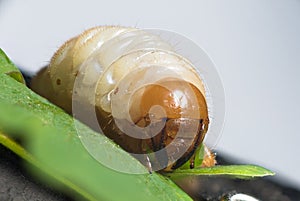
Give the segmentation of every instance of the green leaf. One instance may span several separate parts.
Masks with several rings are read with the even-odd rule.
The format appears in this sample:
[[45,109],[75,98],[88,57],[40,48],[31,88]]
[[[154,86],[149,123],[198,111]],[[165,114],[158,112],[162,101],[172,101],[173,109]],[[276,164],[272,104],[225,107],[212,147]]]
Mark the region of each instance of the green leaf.
[[172,178],[184,177],[189,176],[229,176],[235,178],[250,179],[255,177],[259,177],[270,176],[276,174],[271,171],[267,169],[260,166],[252,165],[224,165],[220,166],[216,165],[218,166],[203,168],[199,168],[180,170],[179,169],[175,171],[171,174],[166,174],[166,175],[171,177]]
[[16,80],[24,84],[25,84],[25,81],[21,73],[18,68],[14,65],[6,55],[0,47],[0,74],[2,74],[4,73],[10,76]]
[[[169,179],[157,173],[135,174],[137,175],[120,173],[104,166],[97,161],[88,153],[78,137],[73,118],[67,114],[62,110],[36,94],[24,85],[10,77],[8,72],[17,72],[2,51],[0,59],[1,60],[0,73],[0,143],[9,148],[24,159],[38,168],[41,169],[46,178],[52,178],[74,192],[76,192],[87,200],[191,200],[191,198],[186,194]],[[100,141],[94,141],[94,146],[104,155],[109,155],[112,159],[116,159],[119,164],[147,172],[147,169],[141,165],[138,161],[106,137],[95,132],[79,122],[76,122],[77,128],[84,132],[92,138],[101,139],[101,144],[96,144]],[[16,138],[21,144],[16,143]]]
[[[204,145],[202,142],[201,146],[200,146],[196,149],[195,154],[194,166],[196,167],[200,167],[203,161],[205,152],[204,151]],[[186,169],[190,169],[190,161],[188,160],[187,162],[180,167],[178,168],[183,170]]]

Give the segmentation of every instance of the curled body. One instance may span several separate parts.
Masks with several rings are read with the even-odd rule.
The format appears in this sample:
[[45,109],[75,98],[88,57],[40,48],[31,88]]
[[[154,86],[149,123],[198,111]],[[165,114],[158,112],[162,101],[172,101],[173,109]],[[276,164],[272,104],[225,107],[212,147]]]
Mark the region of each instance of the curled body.
[[[173,47],[158,36],[135,28],[112,26],[101,26],[87,30],[78,36],[72,38],[59,48],[52,58],[49,65],[40,71],[32,81],[32,89],[85,123],[113,140],[123,148],[140,160],[144,164],[148,164],[143,156],[153,153],[153,157],[149,159],[154,170],[163,170],[168,171],[178,168],[189,160],[192,168],[196,149],[202,144],[209,125],[208,112],[203,81],[192,64],[188,60],[177,54]],[[92,123],[90,112],[95,113],[97,125]]]

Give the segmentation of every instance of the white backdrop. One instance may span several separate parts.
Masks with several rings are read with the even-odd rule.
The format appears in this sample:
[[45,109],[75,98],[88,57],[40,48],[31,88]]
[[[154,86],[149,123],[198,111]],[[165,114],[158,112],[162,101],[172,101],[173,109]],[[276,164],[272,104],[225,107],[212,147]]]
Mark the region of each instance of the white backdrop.
[[97,25],[112,25],[135,26],[139,28],[156,28],[170,30],[185,35],[207,51],[216,64],[224,85],[226,98],[226,121],[221,138],[216,149],[246,163],[253,163],[262,165],[275,171],[280,176],[300,189],[300,150],[299,146],[300,140],[299,128],[300,124],[300,89],[300,0],[249,0],[241,1],[237,0],[217,1],[161,1],[157,0],[145,1],[132,0],[122,1],[111,0],[107,1],[63,1],[59,0],[43,1],[0,0],[0,47],[9,55],[11,59],[30,73],[34,73],[42,66],[46,65],[54,52],[64,41],[90,27]]

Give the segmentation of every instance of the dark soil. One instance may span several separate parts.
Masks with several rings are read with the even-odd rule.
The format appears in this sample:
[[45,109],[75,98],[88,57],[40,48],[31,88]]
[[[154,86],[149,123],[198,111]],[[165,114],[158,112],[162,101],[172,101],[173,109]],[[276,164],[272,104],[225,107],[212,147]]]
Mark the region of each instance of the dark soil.
[[30,176],[25,170],[22,165],[24,161],[12,152],[0,144],[0,201],[67,201],[71,199],[61,193],[56,191],[48,186],[42,184]]

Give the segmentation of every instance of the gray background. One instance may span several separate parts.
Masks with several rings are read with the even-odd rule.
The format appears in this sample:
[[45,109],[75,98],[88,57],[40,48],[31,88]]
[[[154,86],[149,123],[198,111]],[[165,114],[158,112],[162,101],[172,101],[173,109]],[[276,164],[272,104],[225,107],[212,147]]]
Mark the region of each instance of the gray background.
[[299,90],[300,79],[300,0],[238,0],[216,1],[211,0],[203,1],[161,1],[157,0],[145,1],[132,0],[122,1],[111,0],[107,1],[63,1],[59,0],[43,1],[0,0],[0,47],[9,55],[11,59],[30,73],[34,73],[42,66],[46,65],[54,52],[64,41],[90,27],[97,25],[112,25],[135,26],[139,28],[154,28],[165,29],[182,34],[191,39],[207,51],[216,64],[225,88],[226,102],[226,120],[222,135],[215,149],[220,152],[228,154],[241,162],[258,164],[273,170],[283,179],[300,189],[300,150],[299,146],[300,138],[299,130],[300,98]]

